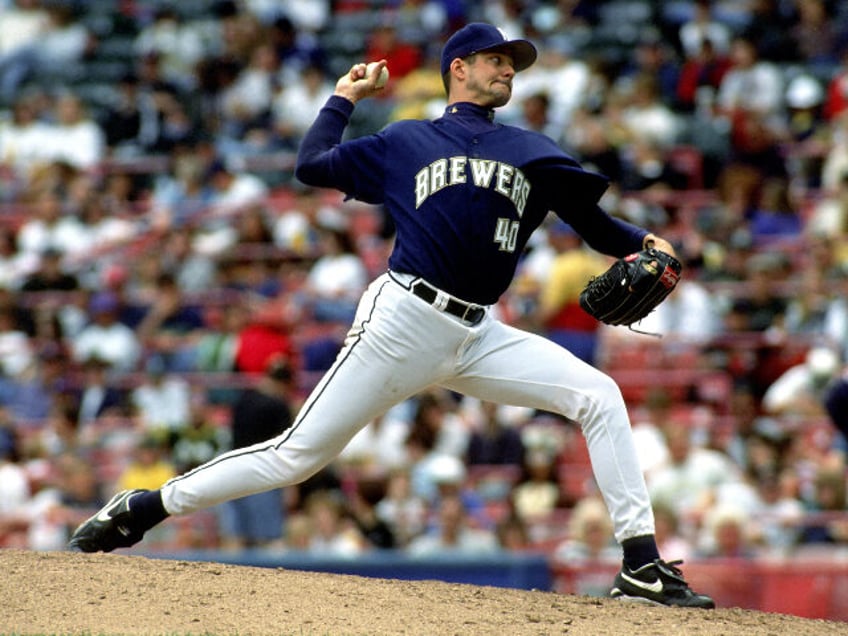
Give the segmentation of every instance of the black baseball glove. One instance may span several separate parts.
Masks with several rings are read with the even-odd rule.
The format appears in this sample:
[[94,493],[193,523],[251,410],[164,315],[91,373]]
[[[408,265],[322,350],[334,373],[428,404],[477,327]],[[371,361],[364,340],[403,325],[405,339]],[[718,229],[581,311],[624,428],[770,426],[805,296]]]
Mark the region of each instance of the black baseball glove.
[[606,272],[590,279],[580,296],[580,305],[586,312],[600,321],[610,325],[625,325],[629,326],[645,317],[668,296],[678,283],[682,269],[681,263],[671,255],[653,248],[648,248],[617,260]]

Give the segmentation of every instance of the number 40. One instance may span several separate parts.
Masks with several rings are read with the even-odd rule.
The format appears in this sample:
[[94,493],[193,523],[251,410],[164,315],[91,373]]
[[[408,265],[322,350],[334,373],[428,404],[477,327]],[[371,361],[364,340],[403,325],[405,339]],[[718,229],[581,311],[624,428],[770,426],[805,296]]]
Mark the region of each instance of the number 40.
[[498,218],[495,230],[494,242],[498,243],[500,251],[514,252],[516,247],[517,237],[519,229],[519,222],[505,218]]

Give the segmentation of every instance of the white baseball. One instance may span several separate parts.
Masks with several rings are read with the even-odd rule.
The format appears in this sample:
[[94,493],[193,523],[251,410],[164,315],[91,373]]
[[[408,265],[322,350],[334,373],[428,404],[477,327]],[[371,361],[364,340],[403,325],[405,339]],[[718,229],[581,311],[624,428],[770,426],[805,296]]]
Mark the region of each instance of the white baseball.
[[[387,67],[383,67],[383,68],[378,78],[376,83],[376,87],[380,88],[385,86],[389,79],[389,72]],[[370,76],[374,68],[377,64],[377,62],[372,62],[367,64],[366,71],[366,76]]]

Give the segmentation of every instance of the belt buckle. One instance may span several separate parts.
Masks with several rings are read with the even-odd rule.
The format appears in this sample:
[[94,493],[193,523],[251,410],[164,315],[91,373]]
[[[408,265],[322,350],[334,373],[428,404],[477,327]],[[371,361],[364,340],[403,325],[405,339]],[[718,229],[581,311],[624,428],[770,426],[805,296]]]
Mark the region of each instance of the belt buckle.
[[[481,317],[478,313],[482,310],[479,306],[469,303],[467,303],[461,319],[472,324],[476,324],[480,321]],[[473,313],[473,317],[468,317],[469,313]]]
[[444,292],[440,290],[436,290],[436,297],[432,304],[438,311],[443,312],[445,311],[448,305],[449,299],[450,301],[450,296]]

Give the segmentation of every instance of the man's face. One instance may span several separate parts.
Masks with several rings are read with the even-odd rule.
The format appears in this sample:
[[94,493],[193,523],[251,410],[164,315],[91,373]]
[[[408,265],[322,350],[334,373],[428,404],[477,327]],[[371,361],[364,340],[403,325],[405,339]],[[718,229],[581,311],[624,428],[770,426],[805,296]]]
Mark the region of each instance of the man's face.
[[473,102],[483,107],[494,108],[507,104],[511,97],[512,89],[512,82],[515,72],[513,65],[513,60],[507,53],[490,51],[478,53],[466,59],[466,66],[468,73],[466,89]]

